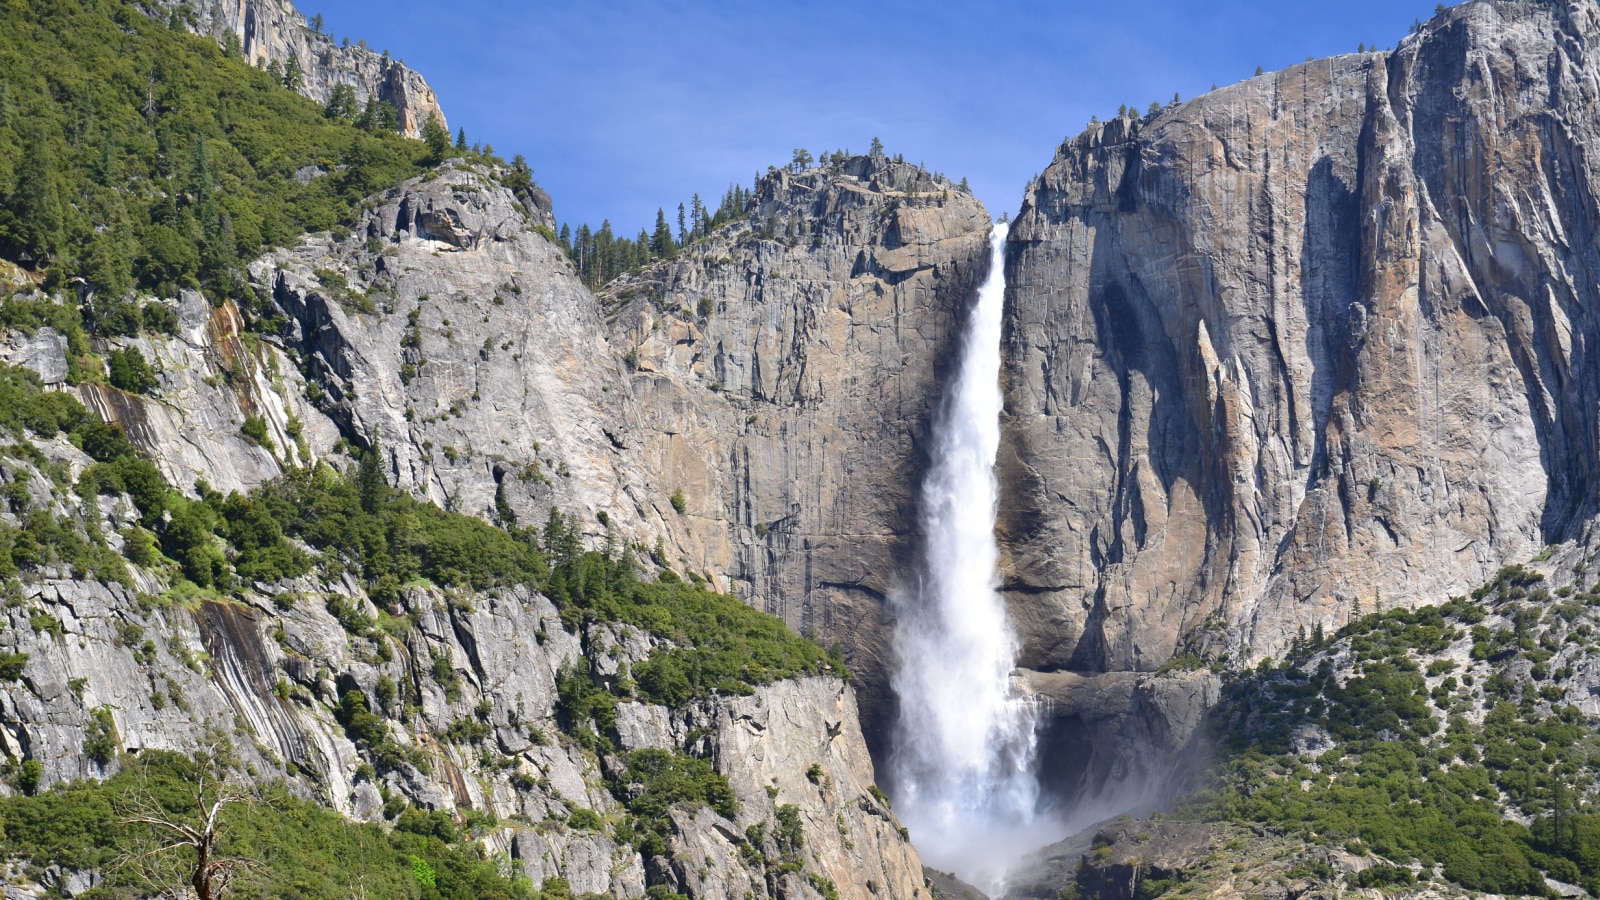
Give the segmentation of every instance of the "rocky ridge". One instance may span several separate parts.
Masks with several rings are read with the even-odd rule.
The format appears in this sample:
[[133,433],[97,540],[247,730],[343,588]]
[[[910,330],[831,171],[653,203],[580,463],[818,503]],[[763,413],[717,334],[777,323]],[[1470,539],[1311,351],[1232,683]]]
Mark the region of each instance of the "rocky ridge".
[[636,445],[640,414],[628,388],[621,359],[609,351],[599,305],[579,280],[551,233],[548,198],[538,189],[518,195],[500,184],[494,172],[451,164],[434,178],[412,180],[380,197],[347,234],[314,236],[251,266],[257,289],[271,295],[288,320],[282,340],[315,387],[316,407],[353,443],[382,450],[391,483],[447,508],[493,519],[540,523],[552,506],[578,515],[587,534],[602,540],[613,521],[621,537],[647,550],[665,539],[675,564],[705,568],[670,504],[670,493]]
[[448,129],[447,122],[434,91],[420,74],[384,53],[375,52],[364,44],[336,43],[332,36],[312,29],[305,16],[288,0],[151,0],[150,14],[163,19],[174,17],[191,32],[214,38],[225,46],[234,41],[245,59],[253,65],[287,67],[292,61],[300,74],[295,89],[313,101],[326,105],[337,85],[351,86],[359,107],[364,107],[371,97],[391,104],[396,111],[400,130],[409,137],[420,138],[423,125],[432,118]]

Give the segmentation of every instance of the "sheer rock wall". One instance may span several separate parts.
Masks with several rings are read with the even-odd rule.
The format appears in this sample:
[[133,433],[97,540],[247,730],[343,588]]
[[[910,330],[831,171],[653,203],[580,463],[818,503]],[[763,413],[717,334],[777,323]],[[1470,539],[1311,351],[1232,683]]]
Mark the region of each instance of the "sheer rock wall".
[[1142,119],[1114,118],[1064,145],[1029,192],[1009,239],[1002,531],[1006,591],[1023,632],[1025,667],[1083,673],[1149,672],[1183,651],[1256,659],[1280,653],[1298,635],[1386,607],[1442,601],[1572,532],[1594,514],[1600,369],[1587,363],[1591,339],[1600,339],[1596,187],[1590,160],[1600,146],[1600,12],[1592,2],[1478,0],[1441,13],[1392,51],[1323,59],[1251,79]]
[[827,644],[840,643],[861,680],[870,738],[887,722],[887,671],[892,665],[890,597],[907,599],[917,541],[917,497],[932,415],[949,368],[953,340],[988,268],[989,215],[972,195],[917,167],[876,154],[802,172],[777,171],[760,180],[750,216],[684,248],[678,257],[609,284],[604,291],[612,349],[630,359],[632,389],[642,415],[637,441],[667,485],[683,493],[686,521],[705,545],[706,563],[727,575],[741,596]]

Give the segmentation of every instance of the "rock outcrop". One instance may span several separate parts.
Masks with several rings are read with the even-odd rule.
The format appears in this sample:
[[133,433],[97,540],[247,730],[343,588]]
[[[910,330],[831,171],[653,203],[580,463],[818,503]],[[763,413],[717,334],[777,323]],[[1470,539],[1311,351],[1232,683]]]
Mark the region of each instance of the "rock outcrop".
[[916,496],[932,414],[949,362],[953,336],[987,270],[990,217],[971,194],[912,165],[875,154],[801,172],[776,171],[760,180],[748,217],[685,247],[677,258],[612,282],[604,291],[612,349],[628,359],[642,426],[631,435],[664,482],[684,498],[684,518],[704,545],[706,564],[728,576],[741,596],[827,644],[840,643],[863,683],[870,738],[884,721],[891,632],[888,606],[916,552]]
[[341,46],[332,36],[313,29],[291,0],[151,0],[151,14],[163,18],[176,17],[181,25],[198,34],[213,37],[226,46],[236,46],[245,59],[254,65],[275,67],[299,76],[291,86],[310,99],[326,105],[337,85],[348,85],[353,91],[359,109],[372,97],[393,105],[401,132],[415,139],[430,118],[448,127],[437,97],[421,75],[388,55],[370,50],[363,41],[351,46],[347,37]]
[[281,341],[313,383],[314,404],[356,445],[380,447],[391,483],[449,509],[497,520],[541,524],[552,507],[575,515],[588,534],[603,541],[610,522],[620,538],[648,550],[665,539],[674,563],[704,569],[639,436],[644,429],[619,357],[608,346],[601,310],[551,236],[548,197],[536,190],[518,195],[498,183],[495,173],[474,167],[447,167],[436,179],[410,181],[377,199],[348,233],[312,236],[251,266],[257,289],[272,296],[289,321]]
[[[247,491],[283,473],[285,466],[308,465],[326,457],[341,436],[337,427],[307,399],[308,382],[281,344],[246,331],[239,309],[229,300],[213,307],[199,292],[184,290],[176,300],[146,300],[172,307],[177,326],[173,335],[152,332],[105,342],[105,349],[136,351],[151,366],[158,383],[145,393],[131,393],[98,380],[69,385],[68,338],[46,326],[30,333],[15,330],[0,342],[0,361],[32,370],[48,388],[71,391],[103,420],[119,425],[136,447],[155,463],[169,483],[192,495],[201,482],[222,492]],[[260,419],[260,438],[248,436],[243,427],[252,418]],[[48,300],[41,292],[32,298]]]
[[[595,757],[560,733],[555,679],[564,666],[641,661],[655,642],[625,625],[590,626],[582,635],[566,632],[548,599],[521,588],[477,594],[414,589],[404,599],[412,624],[401,631],[350,632],[329,610],[344,602],[372,611],[367,599],[350,585],[306,580],[235,600],[208,599],[187,603],[114,584],[53,578],[27,584],[8,600],[4,652],[28,654],[20,679],[0,687],[0,753],[42,762],[41,785],[111,774],[123,753],[230,746],[258,777],[282,781],[356,819],[382,821],[386,795],[428,810],[489,812],[509,824],[487,837],[533,878],[565,877],[575,890],[630,898],[659,883],[699,898],[823,897],[821,885],[831,883],[846,896],[915,897],[924,888],[919,859],[873,786],[873,768],[858,726],[852,689],[838,679],[817,677],[762,686],[751,696],[712,699],[678,711],[631,702],[618,711],[624,749],[691,750],[710,758],[739,798],[739,814],[728,820],[705,808],[672,812],[676,834],[664,855],[647,859],[604,829],[584,830],[564,824],[575,810],[593,810],[608,821],[624,815]],[[374,777],[369,752],[351,740],[337,719],[340,700],[351,689],[382,699],[381,681],[400,691],[375,707],[407,762]],[[750,842],[751,827],[768,833],[790,805],[805,841],[778,865],[778,851]],[[159,590],[159,577],[137,572],[140,588]],[[468,736],[459,723],[483,723]]]
[[1483,1],[1444,11],[1390,52],[1340,56],[1257,77],[1142,119],[1114,118],[1066,144],[1030,190],[1010,236],[1002,527],[1006,591],[1024,637],[1024,666],[1087,673],[1153,670],[1180,652],[1253,659],[1278,654],[1299,634],[1382,608],[1442,600],[1571,532],[1595,512],[1597,369],[1586,357],[1597,330],[1600,210],[1589,159],[1600,148],[1595,79],[1600,70],[1600,12],[1592,2]]
[[[133,394],[99,382],[77,385],[77,396],[103,419],[118,424],[158,466],[170,483],[191,491],[199,481],[221,491],[247,491],[283,473],[285,466],[309,465],[327,455],[340,436],[336,427],[306,399],[306,380],[280,346],[247,333],[238,310],[230,301],[213,308],[199,292],[183,291],[177,303],[178,333],[170,338],[150,334],[117,342],[138,351],[160,372],[160,388],[150,396]],[[260,419],[264,441],[246,435],[243,426],[250,417]]]

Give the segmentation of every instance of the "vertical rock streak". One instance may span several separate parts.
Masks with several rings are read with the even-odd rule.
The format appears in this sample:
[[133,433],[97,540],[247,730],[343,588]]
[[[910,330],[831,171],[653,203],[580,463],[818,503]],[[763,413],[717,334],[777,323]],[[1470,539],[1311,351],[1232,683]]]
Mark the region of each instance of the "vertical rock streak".
[[902,599],[895,633],[900,667],[893,680],[902,708],[892,765],[902,814],[926,860],[935,867],[951,869],[979,886],[995,887],[1008,861],[1015,858],[1008,834],[1031,821],[1037,793],[1033,772],[1034,714],[1011,681],[1018,645],[998,588],[998,551],[994,532],[998,492],[994,466],[999,445],[1002,396],[999,384],[1001,321],[1005,286],[1003,251],[1006,227],[993,231],[991,270],[980,291],[961,345],[959,368],[935,424],[934,456],[923,486],[922,514],[927,546],[917,584]]

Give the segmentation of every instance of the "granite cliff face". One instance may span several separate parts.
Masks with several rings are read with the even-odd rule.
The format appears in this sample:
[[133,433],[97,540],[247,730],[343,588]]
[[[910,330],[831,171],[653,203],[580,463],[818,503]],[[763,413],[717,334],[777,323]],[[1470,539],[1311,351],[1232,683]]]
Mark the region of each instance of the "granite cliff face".
[[244,58],[253,65],[287,67],[293,62],[301,75],[295,89],[310,99],[326,105],[337,85],[351,86],[360,108],[373,96],[394,106],[402,133],[419,138],[423,126],[431,117],[447,128],[446,119],[435,94],[421,75],[383,53],[373,51],[363,44],[336,43],[333,37],[313,30],[302,13],[288,0],[152,0],[150,14],[163,18],[177,15],[182,25],[197,34],[213,37],[225,45],[235,41]]
[[1151,670],[1183,651],[1252,659],[1279,654],[1299,632],[1340,626],[1359,614],[1459,595],[1504,565],[1565,537],[1595,513],[1597,369],[1586,360],[1596,327],[1599,210],[1589,161],[1599,138],[1600,12],[1592,2],[1470,2],[1436,17],[1392,52],[1336,57],[1257,77],[1141,120],[1117,118],[1066,144],[1030,191],[1010,238],[1002,524],[1006,589],[1024,633],[1024,666],[1086,673]]
[[599,304],[578,279],[560,248],[549,237],[549,199],[538,189],[517,196],[486,169],[447,167],[436,180],[413,180],[381,196],[347,234],[315,236],[258,262],[251,270],[258,289],[272,295],[289,321],[282,340],[312,382],[316,407],[352,441],[382,450],[391,483],[450,509],[490,518],[540,524],[553,506],[578,515],[586,532],[601,540],[607,532],[601,517],[614,521],[620,537],[648,549],[661,539],[694,569],[704,568],[670,503],[670,493],[638,446],[640,412],[630,395],[621,360],[608,346]]
[[603,291],[611,347],[629,360],[631,388],[642,417],[632,437],[669,489],[683,491],[686,521],[704,547],[706,565],[726,574],[741,596],[827,644],[840,643],[863,682],[870,738],[884,722],[890,649],[889,598],[907,575],[916,547],[916,493],[928,431],[955,332],[987,270],[989,215],[972,195],[914,166],[877,154],[799,173],[777,171],[760,180],[749,217],[686,247],[678,257],[612,283]]

